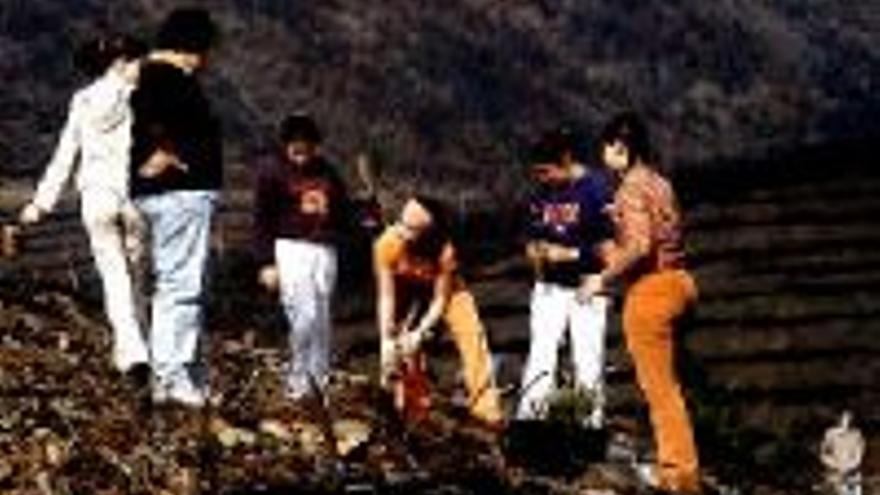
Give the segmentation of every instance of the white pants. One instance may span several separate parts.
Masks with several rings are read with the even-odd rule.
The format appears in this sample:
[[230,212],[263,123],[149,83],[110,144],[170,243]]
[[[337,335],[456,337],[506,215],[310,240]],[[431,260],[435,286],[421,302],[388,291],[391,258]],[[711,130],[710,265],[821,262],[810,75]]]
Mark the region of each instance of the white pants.
[[275,242],[275,260],[279,272],[280,300],[290,326],[288,339],[290,354],[285,381],[288,395],[293,398],[299,398],[312,391],[312,382],[320,387],[326,383],[330,369],[331,324],[330,305],[337,277],[337,256],[335,248],[322,244],[298,240],[280,239]]
[[102,282],[105,310],[113,331],[113,364],[121,371],[126,371],[136,364],[148,362],[148,352],[139,321],[138,300],[140,296],[139,280],[143,253],[143,243],[145,228],[142,218],[131,202],[115,193],[99,189],[86,189],[81,192],[81,214],[88,236],[94,260]]
[[570,345],[575,371],[575,386],[589,394],[592,398],[593,410],[588,421],[591,426],[600,427],[603,421],[604,387],[603,373],[608,300],[604,297],[594,297],[589,303],[581,304],[576,299],[577,289],[538,281],[532,290],[530,313],[530,348],[521,387],[522,393],[517,412],[517,418],[524,420],[542,418],[546,415],[549,397],[555,388],[558,349],[567,328],[570,336]]

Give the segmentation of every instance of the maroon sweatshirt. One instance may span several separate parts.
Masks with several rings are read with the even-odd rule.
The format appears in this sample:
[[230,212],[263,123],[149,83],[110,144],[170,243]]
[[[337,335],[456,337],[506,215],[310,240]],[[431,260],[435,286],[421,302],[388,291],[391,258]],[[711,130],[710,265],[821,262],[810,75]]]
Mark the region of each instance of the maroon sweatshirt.
[[279,239],[292,239],[337,246],[353,228],[351,220],[351,205],[344,183],[333,166],[320,156],[308,164],[300,167],[280,158],[266,161],[259,166],[256,194],[255,223],[255,258],[261,264],[271,263],[274,258],[274,240]]

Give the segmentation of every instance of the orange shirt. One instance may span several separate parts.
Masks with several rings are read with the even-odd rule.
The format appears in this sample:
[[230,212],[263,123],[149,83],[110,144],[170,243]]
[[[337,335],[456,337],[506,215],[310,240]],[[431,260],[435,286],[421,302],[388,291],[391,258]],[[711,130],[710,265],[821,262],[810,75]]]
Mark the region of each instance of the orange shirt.
[[434,260],[425,259],[414,256],[407,250],[407,243],[397,226],[390,225],[374,243],[374,262],[377,267],[389,268],[396,278],[401,278],[410,283],[432,284],[441,273],[455,273],[457,269],[457,261],[454,247],[451,243],[447,243],[438,259]]
[[610,212],[616,227],[615,245],[610,254],[607,272],[616,275],[637,276],[644,273],[684,267],[685,257],[682,236],[682,220],[676,197],[670,183],[653,169],[638,165],[626,173],[615,195]]

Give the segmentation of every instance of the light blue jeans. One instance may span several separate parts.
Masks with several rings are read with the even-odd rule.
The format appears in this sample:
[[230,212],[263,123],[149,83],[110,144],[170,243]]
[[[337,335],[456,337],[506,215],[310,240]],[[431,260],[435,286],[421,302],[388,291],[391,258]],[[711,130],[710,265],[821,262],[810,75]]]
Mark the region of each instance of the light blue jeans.
[[195,364],[197,347],[202,325],[202,315],[205,292],[206,268],[208,263],[211,225],[218,195],[217,191],[174,191],[139,198],[135,201],[149,226],[151,266],[154,278],[154,288],[152,296],[150,346],[153,371],[159,383],[171,384],[176,381],[189,379],[189,367]]

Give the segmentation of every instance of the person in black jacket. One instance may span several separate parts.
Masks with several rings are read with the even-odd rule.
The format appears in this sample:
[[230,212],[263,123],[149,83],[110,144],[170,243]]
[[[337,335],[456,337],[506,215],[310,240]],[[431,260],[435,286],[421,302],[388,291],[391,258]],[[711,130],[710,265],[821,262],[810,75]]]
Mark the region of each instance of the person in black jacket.
[[207,61],[207,54],[215,41],[217,30],[207,11],[200,9],[178,9],[169,14],[158,32],[155,48],[142,66],[138,85],[130,100],[133,113],[130,182],[131,192],[149,227],[151,239],[151,257],[154,280],[150,341],[152,367],[154,375],[153,401],[172,401],[193,407],[203,406],[206,391],[192,376],[202,321],[202,309],[211,225],[222,177],[222,150],[219,124],[196,77]]

